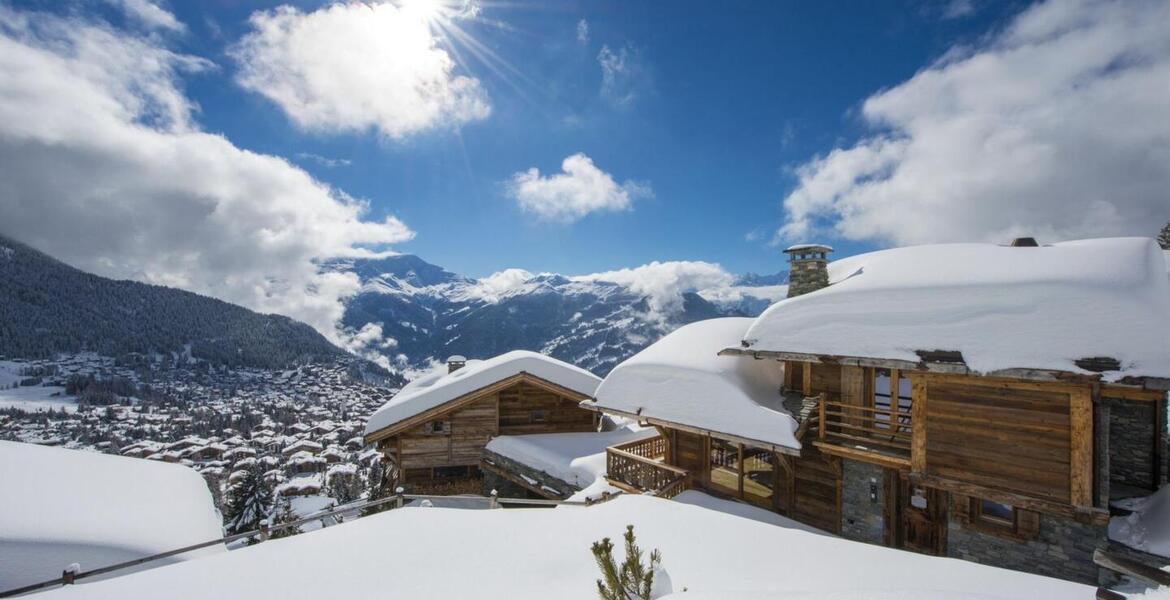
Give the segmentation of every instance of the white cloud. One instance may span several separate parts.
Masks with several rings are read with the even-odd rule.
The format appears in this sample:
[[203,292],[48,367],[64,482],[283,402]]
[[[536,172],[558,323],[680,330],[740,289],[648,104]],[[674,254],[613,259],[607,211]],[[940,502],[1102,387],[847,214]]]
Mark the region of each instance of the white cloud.
[[329,168],[333,168],[352,165],[352,161],[348,159],[331,158],[313,153],[301,152],[296,154],[297,158],[308,160]]
[[643,294],[647,296],[651,316],[664,322],[683,309],[682,293],[731,286],[736,279],[718,264],[699,261],[676,261],[660,262],[656,261],[638,267],[571,277],[575,281],[606,281],[627,286],[636,293]]
[[207,61],[170,52],[155,35],[135,36],[97,21],[24,12],[0,7],[0,231],[83,269],[103,275],[185,288],[265,312],[281,313],[304,321],[338,341],[343,336],[334,329],[343,311],[341,299],[356,292],[360,284],[353,274],[319,273],[315,263],[328,258],[371,254],[364,248],[408,240],[414,233],[395,217],[364,221],[367,205],[319,181],[283,159],[240,149],[223,136],[202,132],[192,117],[196,108],[180,89],[180,72],[208,68]]
[[252,30],[230,51],[241,67],[237,79],[242,86],[275,102],[301,129],[324,132],[355,132],[374,130],[395,140],[431,129],[454,127],[488,117],[492,108],[487,94],[476,78],[455,74],[455,64],[448,52],[438,46],[425,15],[387,3],[337,3],[306,14],[289,6],[254,13],[250,19]]
[[973,0],[952,0],[944,6],[942,12],[942,18],[947,19],[956,19],[966,17],[975,13],[976,8]]
[[185,26],[172,13],[149,0],[106,0],[110,3],[118,7],[129,17],[139,23],[149,28],[170,30],[176,32],[185,31]]
[[468,296],[494,303],[511,292],[523,289],[526,283],[536,275],[523,269],[511,268],[491,274],[484,278],[477,280],[475,286],[467,290]]
[[589,26],[586,19],[582,18],[578,22],[576,26],[576,37],[578,42],[582,44],[587,44],[589,40]]
[[650,86],[649,74],[642,62],[639,50],[628,44],[615,51],[604,44],[597,57],[602,73],[601,97],[616,108],[630,108]]
[[619,185],[610,174],[599,169],[588,156],[581,152],[563,159],[561,173],[544,176],[534,167],[522,172],[515,173],[507,183],[507,191],[523,210],[532,212],[545,219],[566,222],[575,221],[590,213],[600,211],[622,211],[629,210],[633,199],[653,196],[652,190],[647,184],[627,181]]
[[1167,217],[1170,153],[1170,41],[1165,24],[1170,22],[1170,3],[1154,0],[1115,2],[1080,0],[1039,4],[1026,10],[1003,30],[976,48],[954,48],[943,59],[899,85],[869,97],[861,114],[878,131],[853,145],[813,159],[796,169],[799,185],[783,200],[787,219],[777,236],[783,241],[808,239],[824,233],[903,244],[945,241],[1004,241],[1019,235],[1034,235],[1043,241],[1106,235],[1152,235]]

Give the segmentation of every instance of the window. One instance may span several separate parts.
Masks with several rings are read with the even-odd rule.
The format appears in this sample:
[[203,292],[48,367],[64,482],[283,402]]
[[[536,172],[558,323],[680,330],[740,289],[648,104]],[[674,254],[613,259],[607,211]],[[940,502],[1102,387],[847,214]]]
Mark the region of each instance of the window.
[[762,449],[745,447],[743,461],[743,482],[744,498],[750,502],[771,509],[776,488],[777,476],[773,452]]
[[425,429],[426,433],[440,435],[449,433],[450,429],[450,422],[445,420],[436,420],[428,423]]
[[1006,524],[1014,524],[1015,518],[1014,509],[1011,505],[987,499],[979,499],[978,516],[983,520],[987,520],[995,523]]
[[710,484],[718,490],[735,496],[739,496],[739,480],[740,476],[739,449],[737,445],[712,437],[710,441]]
[[[1040,514],[1031,510],[1021,509],[1009,504],[986,498],[970,497],[962,504],[957,504],[960,520],[973,529],[984,533],[1018,541],[1023,541],[1035,538],[1039,534]],[[962,515],[962,508],[966,508],[966,514]],[[965,499],[960,496],[956,500]]]
[[461,478],[468,476],[468,467],[464,466],[446,466],[444,467],[435,467],[433,470],[433,477],[436,479]]
[[903,425],[896,428],[903,433],[909,433],[909,415],[912,405],[912,386],[910,380],[897,370],[881,368],[875,368],[873,383],[873,408],[877,409],[874,415],[875,422],[874,426],[880,429],[890,429],[891,416],[896,423]]
[[543,422],[547,420],[547,414],[545,410],[533,410],[531,413],[531,420],[534,422]]

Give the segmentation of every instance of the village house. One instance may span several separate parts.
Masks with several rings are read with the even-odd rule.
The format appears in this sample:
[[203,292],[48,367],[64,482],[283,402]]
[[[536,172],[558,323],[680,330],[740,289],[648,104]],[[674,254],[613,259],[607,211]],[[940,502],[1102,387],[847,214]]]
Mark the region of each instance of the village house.
[[369,418],[364,435],[365,444],[376,444],[384,457],[383,463],[388,481],[394,486],[405,486],[414,491],[453,493],[480,493],[484,491],[481,458],[485,446],[494,436],[553,433],[588,432],[597,430],[599,417],[596,413],[580,408],[579,403],[593,394],[601,379],[585,370],[534,352],[514,351],[482,361],[455,356],[440,368],[411,382]]
[[608,450],[607,474],[612,484],[669,496],[691,486],[743,500],[851,539],[1091,583],[1102,577],[1092,553],[1108,546],[1112,499],[1147,495],[1166,482],[1166,392],[1170,384],[1170,287],[1163,255],[1150,239],[1128,238],[1080,241],[1041,246],[1026,238],[1009,245],[953,244],[885,250],[828,263],[826,246],[804,245],[790,248],[790,297],[773,305],[756,320],[722,319],[685,326],[614,369],[586,407],[656,426],[661,436]]

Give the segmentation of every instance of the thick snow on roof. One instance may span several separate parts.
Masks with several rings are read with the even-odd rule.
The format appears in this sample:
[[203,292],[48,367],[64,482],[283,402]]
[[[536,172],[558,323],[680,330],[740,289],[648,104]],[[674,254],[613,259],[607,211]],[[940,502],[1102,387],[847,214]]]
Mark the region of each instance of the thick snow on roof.
[[465,366],[451,373],[447,373],[447,366],[443,365],[407,384],[391,399],[371,416],[366,426],[365,435],[370,434],[472,392],[523,372],[540,378],[585,395],[592,395],[601,381],[598,377],[583,369],[556,359],[534,352],[518,350],[509,352],[486,360],[469,360]]
[[697,322],[681,327],[614,368],[599,387],[590,405],[694,427],[791,448],[801,447],[794,435],[798,423],[781,407],[782,370],[775,361],[756,361],[716,354],[725,347],[737,345],[753,319],[729,317]]
[[[852,598],[905,598],[1073,600],[1094,598],[1094,587],[946,558],[928,556],[770,525],[702,507],[645,496],[623,496],[597,506],[548,509],[471,510],[435,507],[405,507],[293,537],[275,540],[224,554],[84,586],[68,586],[45,593],[45,598],[86,598],[92,600],[138,598],[249,600],[272,597],[287,600],[363,597],[378,589],[399,598],[557,599],[596,599],[598,571],[588,548],[603,537],[619,540],[627,524],[634,524],[638,541],[643,550],[661,549],[664,576],[658,578],[684,600],[691,593],[708,593],[712,598],[743,589],[761,593],[797,592],[813,597]],[[387,556],[386,540],[409,540],[409,551]]]
[[641,428],[635,425],[628,425],[612,431],[497,436],[487,444],[486,449],[527,466],[546,473],[562,481],[583,488],[590,486],[606,471],[605,449],[613,445],[658,435],[654,428]]
[[1010,247],[987,244],[942,244],[884,250],[833,261],[829,266],[831,287],[779,302],[764,312],[743,338],[756,350],[919,361],[915,351],[959,351],[970,369],[982,373],[1018,368],[1085,372],[1073,363],[1080,358],[1109,357],[1119,360],[1122,369],[1102,374],[1110,382],[1127,376],[1170,377],[1170,286],[1163,254],[1149,238],[1117,238],[1066,242],[1040,247]]
[[[204,479],[189,467],[124,457],[11,442],[0,442],[0,558],[0,590],[58,577],[65,566],[78,561],[84,571],[222,537],[221,522]],[[178,556],[177,561],[208,553],[203,551]],[[159,561],[150,566],[160,566],[168,561]]]

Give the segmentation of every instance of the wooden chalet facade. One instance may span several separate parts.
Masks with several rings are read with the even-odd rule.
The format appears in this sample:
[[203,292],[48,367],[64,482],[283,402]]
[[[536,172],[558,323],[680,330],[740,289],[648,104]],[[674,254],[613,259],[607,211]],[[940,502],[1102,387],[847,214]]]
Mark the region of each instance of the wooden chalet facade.
[[[1070,361],[1068,370],[1016,368],[979,373],[967,365],[961,351],[921,351],[918,361],[827,354],[794,345],[779,349],[760,342],[756,324],[740,344],[729,345],[718,353],[725,359],[769,365],[782,380],[783,409],[796,420],[799,450],[766,445],[690,421],[684,424],[658,414],[678,398],[647,399],[645,410],[615,410],[598,397],[596,409],[635,418],[658,428],[661,436],[632,447],[610,449],[608,478],[621,488],[671,495],[688,486],[745,501],[850,539],[1095,584],[1103,579],[1092,552],[1109,547],[1110,500],[1148,495],[1167,482],[1167,362],[1164,350],[1152,344],[1142,358],[1153,376],[1122,371],[1126,362],[1103,357]],[[1158,302],[1167,301],[1165,274],[1160,262],[1147,280]],[[1169,303],[1154,306],[1146,324],[1155,331],[1164,326]],[[817,315],[812,294],[799,305],[802,314]],[[1127,332],[1140,347],[1146,333]],[[835,347],[849,348],[850,337],[834,340]],[[708,397],[714,415],[723,399]],[[824,262],[824,246],[808,258]]]
[[526,371],[505,371],[503,377],[495,378],[493,373],[485,373],[489,377],[473,384],[474,388],[419,411],[413,412],[366,433],[364,442],[375,444],[383,456],[383,463],[388,483],[393,487],[404,486],[416,493],[482,493],[481,455],[487,443],[495,436],[547,433],[596,431],[599,416],[578,406],[588,393]]

